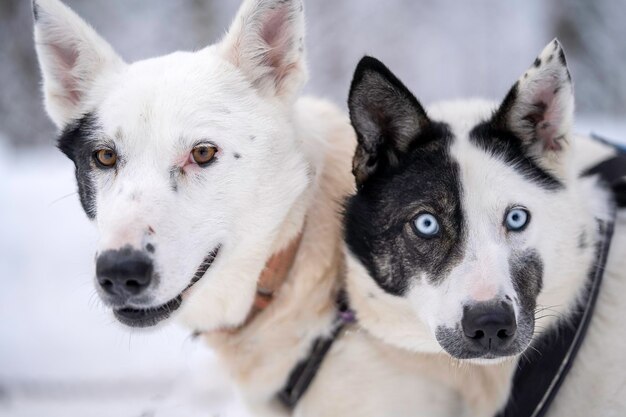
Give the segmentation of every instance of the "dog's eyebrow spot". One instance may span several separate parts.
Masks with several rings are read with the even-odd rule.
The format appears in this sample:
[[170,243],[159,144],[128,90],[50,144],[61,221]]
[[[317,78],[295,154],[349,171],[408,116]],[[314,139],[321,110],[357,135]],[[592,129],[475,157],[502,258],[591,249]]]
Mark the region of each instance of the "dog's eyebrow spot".
[[235,159],[240,159],[241,157],[241,155],[240,154],[235,152],[233,155]]
[[120,140],[122,140],[124,136],[122,131],[121,127],[118,127],[116,130],[114,135],[115,139]]
[[148,226],[148,233],[152,235],[153,234],[155,234],[155,230],[151,227],[153,226]]
[[226,107],[220,107],[213,110],[217,113],[224,114],[230,114],[232,113],[230,109]]
[[169,172],[170,176],[170,186],[172,190],[172,191],[177,192],[178,190],[178,183],[177,178],[178,180],[178,175],[184,172],[182,169],[177,166],[175,166],[171,168]]
[[145,245],[145,247],[148,252],[153,253],[155,252],[155,248],[153,244],[149,243]]
[[582,230],[578,237],[578,248],[580,249],[584,249],[588,246],[587,239],[587,234],[585,230]]
[[256,137],[255,135],[250,135],[249,139],[251,140],[249,141],[253,141],[257,138]]

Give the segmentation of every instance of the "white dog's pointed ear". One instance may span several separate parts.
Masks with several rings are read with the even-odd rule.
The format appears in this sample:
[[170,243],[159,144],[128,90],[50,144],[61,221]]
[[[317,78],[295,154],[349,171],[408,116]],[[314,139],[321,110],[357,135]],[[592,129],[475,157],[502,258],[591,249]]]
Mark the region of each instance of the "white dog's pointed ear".
[[567,66],[564,52],[558,40],[555,39],[547,45],[532,65],[512,87],[494,117],[494,121],[502,127],[506,128],[518,136],[527,147],[537,156],[549,152],[559,152],[567,146],[571,136],[574,112],[574,100],[572,80]]
[[44,98],[47,112],[57,127],[61,128],[74,119],[80,117],[87,109],[86,96],[98,78],[108,71],[115,71],[125,64],[113,50],[92,28],[70,9],[58,0],[33,0],[34,32],[35,44],[43,78]]
[[430,121],[425,111],[417,99],[391,71],[382,63],[374,58],[366,56],[358,64],[351,84],[348,102],[350,118],[357,135],[358,143],[353,161],[353,172],[357,185],[361,186],[375,171],[384,167],[396,165],[400,155],[405,153],[416,138],[430,126]]
[[235,19],[225,37],[218,47],[222,56],[238,68],[262,94],[289,100],[294,98],[307,77],[304,53],[304,20],[302,0],[246,0],[240,8]]

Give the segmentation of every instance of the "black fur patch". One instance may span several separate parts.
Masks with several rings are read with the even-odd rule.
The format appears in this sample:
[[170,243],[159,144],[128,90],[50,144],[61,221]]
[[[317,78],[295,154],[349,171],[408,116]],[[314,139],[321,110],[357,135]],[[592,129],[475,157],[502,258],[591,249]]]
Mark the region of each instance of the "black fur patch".
[[[503,128],[497,119],[497,115],[494,119],[484,122],[474,127],[470,133],[470,141],[492,155],[501,159],[516,170],[527,179],[548,190],[558,190],[563,188],[564,186],[558,179],[542,168],[537,163],[530,155],[525,145],[521,139],[508,129]],[[508,95],[504,102],[503,106],[506,106],[509,99]]]
[[172,166],[169,171],[170,183],[170,187],[174,193],[178,191],[178,179],[182,172],[181,168],[177,166]]
[[588,246],[587,238],[587,234],[585,230],[583,230],[579,233],[578,240],[578,248],[582,250],[582,249],[586,249]]
[[[423,275],[432,283],[439,283],[449,269],[461,260],[464,243],[464,231],[461,201],[461,189],[458,164],[449,156],[449,146],[453,139],[447,124],[431,122],[413,141],[408,153],[400,155],[398,166],[386,165],[372,175],[355,196],[347,201],[345,213],[345,240],[352,253],[359,259],[380,287],[389,293],[400,296],[404,294],[412,280]],[[412,222],[416,215],[426,211],[436,216],[440,224],[440,236],[428,239],[420,237],[413,231]]]
[[36,0],[33,0],[32,3],[32,10],[34,21],[37,22],[39,18],[39,5],[38,5]]
[[93,181],[93,152],[95,151],[92,140],[94,133],[98,128],[97,118],[91,113],[87,113],[86,115],[67,126],[62,132],[59,137],[57,146],[66,156],[74,162],[75,166],[75,173],[77,181],[80,201],[83,208],[89,218],[94,219],[96,215],[95,192]]
[[543,263],[537,251],[531,249],[519,255],[513,255],[509,260],[509,269],[513,285],[518,297],[518,302],[522,310],[529,314],[534,312],[537,297],[542,289],[543,281]]

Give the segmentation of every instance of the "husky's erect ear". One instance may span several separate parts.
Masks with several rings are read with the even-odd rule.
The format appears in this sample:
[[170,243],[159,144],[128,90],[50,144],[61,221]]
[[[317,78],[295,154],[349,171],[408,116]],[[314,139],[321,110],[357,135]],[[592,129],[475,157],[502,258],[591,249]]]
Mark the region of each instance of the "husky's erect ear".
[[358,143],[353,162],[353,171],[357,185],[361,186],[372,173],[386,165],[391,166],[397,164],[399,155],[407,151],[412,142],[430,123],[425,111],[416,98],[386,66],[376,59],[365,56],[359,63],[355,71],[350,90],[348,103],[351,122],[357,134]]
[[534,63],[513,86],[494,116],[494,122],[500,127],[509,130],[518,136],[532,155],[537,157],[549,153],[556,153],[568,145],[573,122],[574,106],[573,86],[563,50],[558,40],[554,39],[551,43],[546,46]]
[[108,44],[86,23],[70,9],[58,0],[33,0],[34,30],[35,45],[43,77],[43,86],[46,109],[53,122],[60,128],[89,110],[86,101],[86,93],[93,87],[96,80],[108,71],[113,71],[123,66],[123,62]]
[[240,69],[255,87],[264,95],[274,96],[288,100],[293,99],[307,77],[304,53],[304,17],[302,0],[246,0],[240,8],[227,34],[218,47],[223,57]]

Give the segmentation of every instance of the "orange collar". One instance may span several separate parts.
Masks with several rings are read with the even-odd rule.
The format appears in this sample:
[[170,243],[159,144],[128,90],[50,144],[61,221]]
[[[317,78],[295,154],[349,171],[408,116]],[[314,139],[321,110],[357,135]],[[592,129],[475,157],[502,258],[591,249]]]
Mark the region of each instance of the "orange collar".
[[257,290],[252,309],[249,316],[261,311],[265,309],[272,301],[276,292],[277,292],[285,281],[292,267],[302,239],[303,232],[301,231],[290,243],[287,247],[272,255],[268,260],[259,278],[257,285]]
[[268,260],[258,279],[256,294],[251,308],[244,322],[237,327],[221,330],[227,333],[236,333],[246,327],[255,317],[266,309],[271,304],[279,290],[286,280],[289,273],[292,267],[302,239],[303,230],[285,248],[273,254]]

